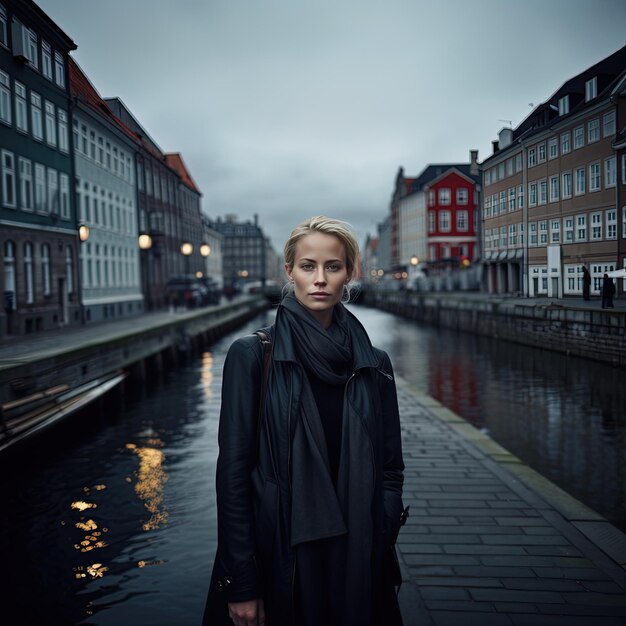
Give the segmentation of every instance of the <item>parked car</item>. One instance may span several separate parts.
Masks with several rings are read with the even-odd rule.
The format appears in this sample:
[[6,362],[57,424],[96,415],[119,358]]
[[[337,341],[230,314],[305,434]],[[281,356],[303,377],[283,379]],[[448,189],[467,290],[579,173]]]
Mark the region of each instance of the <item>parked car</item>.
[[170,302],[176,306],[183,306],[187,308],[193,308],[205,304],[207,297],[208,290],[194,275],[181,275],[173,277],[167,282],[166,289]]

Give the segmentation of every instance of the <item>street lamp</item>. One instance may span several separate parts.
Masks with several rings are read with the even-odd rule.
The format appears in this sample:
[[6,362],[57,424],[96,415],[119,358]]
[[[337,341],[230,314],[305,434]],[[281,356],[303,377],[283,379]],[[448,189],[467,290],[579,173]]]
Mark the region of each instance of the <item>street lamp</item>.
[[190,274],[190,265],[189,267],[190,260],[190,256],[193,252],[193,248],[192,244],[188,242],[184,242],[179,249],[185,258],[185,272],[187,275]]
[[151,289],[149,252],[152,247],[152,238],[149,234],[143,233],[138,236],[138,245],[141,251],[141,255],[144,268],[143,274],[144,290],[147,309],[151,310],[152,306],[151,299]]
[[[81,324],[85,324],[85,311],[83,301],[83,287],[82,283],[83,279],[82,265],[83,259],[83,255],[79,253],[77,262],[78,282],[78,287],[77,292],[80,314]],[[78,228],[79,247],[77,249],[78,253],[81,245],[88,240],[90,233],[89,227],[85,224],[81,223]]]
[[209,256],[211,252],[211,248],[209,244],[205,243],[203,243],[202,245],[201,243],[199,250],[200,250],[200,254],[204,257],[208,257]]
[[78,230],[79,238],[81,242],[86,242],[88,239],[90,234],[90,230],[88,226],[85,224],[80,224]]

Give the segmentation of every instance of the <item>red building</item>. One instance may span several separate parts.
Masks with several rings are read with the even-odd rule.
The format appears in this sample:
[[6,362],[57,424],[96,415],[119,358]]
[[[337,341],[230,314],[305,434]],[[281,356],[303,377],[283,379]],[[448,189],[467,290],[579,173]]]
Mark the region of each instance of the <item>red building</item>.
[[430,266],[439,262],[469,263],[478,257],[476,214],[478,194],[478,171],[472,174],[469,167],[452,166],[428,183],[425,187],[427,206],[427,261]]

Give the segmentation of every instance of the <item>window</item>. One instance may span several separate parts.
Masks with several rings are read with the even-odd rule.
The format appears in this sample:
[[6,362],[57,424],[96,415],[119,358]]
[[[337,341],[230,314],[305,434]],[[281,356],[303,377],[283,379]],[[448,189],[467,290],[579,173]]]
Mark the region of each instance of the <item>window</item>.
[[15,163],[13,153],[3,150],[1,151],[2,168],[2,202],[5,207],[16,208],[16,196],[15,173]]
[[435,220],[435,212],[431,210],[431,211],[428,212],[428,232],[431,233],[436,231]]
[[46,139],[48,144],[53,147],[56,147],[56,128],[55,111],[54,104],[46,100],[45,103],[45,111],[46,133]]
[[507,176],[509,176],[513,175],[513,158],[511,158],[506,161],[506,172]]
[[50,253],[50,248],[49,244],[44,243],[41,247],[42,278],[42,283],[44,296],[49,296],[51,293],[51,276]]
[[570,96],[566,95],[558,99],[558,111],[560,116],[565,115],[570,112],[569,111],[569,97]]
[[529,184],[529,193],[528,191],[529,199],[529,206],[536,206],[537,204],[537,184],[538,183],[534,182]]
[[491,213],[492,197],[490,196],[486,196],[484,200],[484,211],[485,217],[491,217]]
[[9,75],[0,69],[0,121],[10,125],[12,120],[11,111],[11,103],[10,82]]
[[561,134],[561,154],[568,154],[571,150],[571,134],[569,131]]
[[505,175],[505,167],[504,163],[500,163],[497,167],[498,179],[500,180],[504,179]]
[[560,219],[554,219],[550,221],[550,239],[551,243],[560,243]]
[[576,170],[575,189],[575,195],[580,195],[584,194],[586,189],[586,185],[585,168],[581,167]]
[[40,213],[47,213],[46,198],[46,174],[44,165],[35,163],[35,210]]
[[54,56],[55,68],[55,81],[58,86],[65,89],[65,74],[63,58],[59,52],[55,52]]
[[606,210],[606,239],[617,239],[617,210],[614,208]]
[[529,245],[536,246],[537,244],[537,222],[533,222],[529,224],[529,230],[530,234]]
[[571,171],[562,173],[562,186],[561,191],[563,199],[571,198],[572,194],[572,175]]
[[616,183],[617,174],[616,169],[616,157],[614,156],[604,160],[605,168],[605,188],[615,187]]
[[33,247],[30,242],[26,242],[23,247],[24,261],[24,276],[25,298],[27,304],[32,304],[34,300],[33,264]]
[[506,247],[508,244],[507,234],[507,230],[506,226],[501,226],[500,229],[500,247]]
[[622,238],[626,238],[626,207],[625,205],[622,209]]
[[515,200],[515,187],[509,189],[508,193],[509,199],[508,204],[508,208],[509,212],[514,211],[516,207]]
[[600,190],[601,179],[600,174],[600,163],[594,163],[589,166],[589,188],[590,192],[596,191]]
[[598,141],[600,138],[600,121],[598,117],[594,119],[589,121],[588,124],[588,143],[592,143]]
[[547,245],[548,241],[548,233],[547,220],[540,220],[539,223],[539,243],[542,245]]
[[515,171],[516,173],[521,171],[522,169],[522,155],[523,154],[519,153],[515,155]]
[[59,215],[58,194],[58,175],[57,171],[51,168],[48,168],[47,173],[47,180],[48,184],[47,191],[47,200],[48,212],[54,215]]
[[450,211],[439,211],[439,230],[443,232],[449,232],[451,227],[450,222]]
[[8,46],[8,40],[7,19],[7,15],[4,6],[0,5],[0,43],[4,45],[4,46]]
[[584,146],[584,126],[579,126],[574,129],[574,149],[578,149]]
[[[449,205],[451,201],[450,189],[446,188],[442,188],[438,190],[438,201],[440,205]],[[158,187],[158,179],[155,175],[155,193]],[[154,194],[158,196],[158,192]]]
[[585,241],[587,237],[586,215],[578,215],[576,218],[576,241]]
[[542,180],[539,184],[539,204],[545,204],[547,201],[547,184],[546,180]]
[[13,297],[9,305],[10,310],[15,310],[16,308],[15,294],[16,290],[15,256],[15,243],[7,239],[4,244],[4,288],[5,292],[13,292]]
[[43,140],[43,122],[41,104],[41,96],[32,90],[30,95],[31,105],[31,119],[32,133],[34,138],[39,141]]
[[550,202],[558,201],[559,197],[559,179],[558,175],[550,176]]
[[622,174],[621,176],[622,182],[625,186],[626,184],[626,154],[624,154],[623,156],[622,154],[621,165],[621,170]]
[[464,188],[458,188],[456,192],[456,200],[457,204],[466,205],[468,202],[468,189]]
[[88,133],[87,128],[85,124],[81,124],[81,149],[82,153],[86,156],[88,155]]
[[506,202],[507,196],[506,191],[501,191],[499,195],[499,198],[498,213],[504,213],[506,210]]
[[69,185],[69,178],[67,174],[62,173],[59,175],[60,191],[60,207],[61,217],[64,219],[70,219],[70,208]]
[[69,151],[67,113],[64,109],[57,109],[58,123],[58,134],[59,150],[63,152],[68,153]]
[[25,26],[22,26],[22,46],[24,55],[28,60],[30,64],[37,68],[38,67],[37,50],[37,35],[33,30]]
[[456,215],[457,219],[457,231],[468,231],[468,210],[458,210]]
[[523,208],[524,204],[524,186],[519,184],[517,194],[517,198],[518,208]]
[[32,165],[31,161],[21,157],[18,160],[19,165],[20,181],[20,205],[23,210],[28,211],[33,211],[33,190],[32,169]]
[[564,220],[565,243],[573,243],[574,239],[574,222],[573,218],[569,217]]
[[597,240],[602,239],[602,213],[598,212],[591,214],[591,240]]
[[95,131],[91,130],[90,130],[89,135],[89,157],[94,160],[96,159],[96,138]]
[[14,85],[15,107],[15,121],[17,130],[28,132],[28,120],[27,111],[26,90],[25,85],[15,80]]
[[558,138],[554,138],[550,139],[548,146],[548,155],[549,159],[553,159],[558,157]]
[[515,224],[510,224],[509,227],[509,233],[508,237],[509,241],[509,245],[516,245],[517,243],[517,225]]
[[104,153],[104,142],[103,137],[99,136],[98,139],[98,162],[100,165],[104,165],[105,160]]
[[528,153],[528,167],[532,167],[536,165],[537,164],[536,149],[534,148],[529,148]]
[[546,145],[547,144],[543,143],[538,146],[538,162],[544,162],[546,159]]
[[616,131],[616,120],[615,111],[611,111],[603,116],[603,137],[608,137],[614,135]]
[[[435,196],[434,191],[430,190],[428,194],[428,206],[430,207],[434,206],[435,202]],[[148,175],[148,171],[146,171],[146,176]]]
[[50,44],[43,40],[41,44],[42,62],[42,73],[47,79],[52,80],[52,52]]
[[593,78],[585,82],[585,101],[588,102],[597,96],[597,77],[593,77]]

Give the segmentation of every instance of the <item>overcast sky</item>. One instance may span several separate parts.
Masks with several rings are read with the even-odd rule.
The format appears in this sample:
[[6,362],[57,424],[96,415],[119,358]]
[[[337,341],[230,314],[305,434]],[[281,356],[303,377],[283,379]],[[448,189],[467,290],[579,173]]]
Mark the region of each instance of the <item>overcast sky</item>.
[[488,157],[497,132],[510,121],[515,127],[531,112],[530,104],[545,101],[562,83],[626,44],[626,1],[617,0],[204,0],[37,0],[39,4],[79,46],[73,56],[103,97],[119,96],[165,152],[180,152],[203,194],[202,209],[212,218],[235,212],[243,221],[255,215],[279,252],[292,227],[310,215],[325,214],[347,220],[354,226],[361,242],[387,214],[397,168],[403,166],[407,176],[416,175],[430,163],[468,162],[470,149],[479,149],[479,161]]

